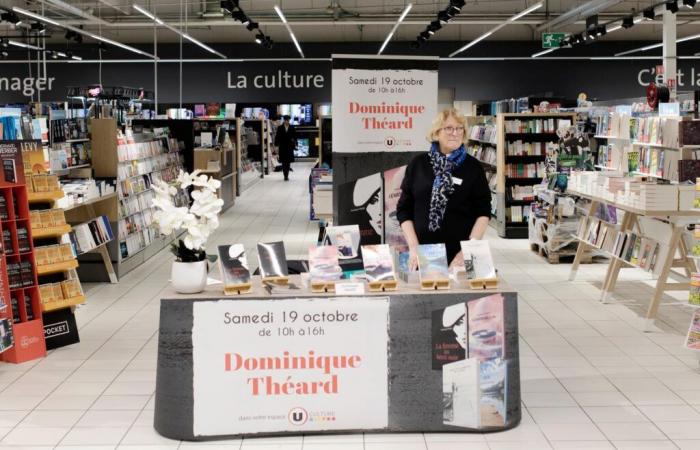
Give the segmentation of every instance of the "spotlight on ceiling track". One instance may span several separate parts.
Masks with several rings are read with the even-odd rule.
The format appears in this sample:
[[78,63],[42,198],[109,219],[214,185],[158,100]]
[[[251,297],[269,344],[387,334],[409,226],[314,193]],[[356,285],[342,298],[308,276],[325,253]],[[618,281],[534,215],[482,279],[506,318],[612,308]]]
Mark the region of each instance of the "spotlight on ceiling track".
[[643,11],[643,17],[646,19],[650,20],[654,20],[654,19],[656,15],[654,9],[654,7],[649,7]]
[[12,12],[3,12],[1,13],[0,14],[0,21],[6,21],[15,25],[16,26],[21,24],[22,22],[18,15],[16,13]]
[[253,21],[249,21],[246,26],[246,28],[250,31],[252,31],[259,28],[259,24],[258,23]]
[[696,4],[696,0],[683,0],[683,6],[688,9],[692,9],[695,5]]
[[4,51],[0,51],[0,59],[2,59],[3,60],[8,58],[9,54],[8,52]]
[[262,33],[257,33],[255,38],[255,42],[258,44],[262,44],[265,37]]
[[634,26],[634,20],[633,16],[629,16],[622,19],[622,27],[626,29],[628,29]]
[[234,9],[239,7],[239,1],[237,0],[224,0],[220,2],[220,5],[221,9],[228,11],[229,13],[233,12]]
[[450,0],[450,6],[449,8],[454,10],[459,13],[464,6],[466,2],[465,0]]
[[433,32],[440,30],[442,27],[442,26],[439,20],[438,20],[431,22],[427,29],[434,31]]
[[31,30],[39,33],[43,33],[46,31],[46,27],[43,23],[37,22],[31,24]]
[[671,12],[672,13],[677,13],[679,9],[677,0],[670,0],[665,3],[666,10]]

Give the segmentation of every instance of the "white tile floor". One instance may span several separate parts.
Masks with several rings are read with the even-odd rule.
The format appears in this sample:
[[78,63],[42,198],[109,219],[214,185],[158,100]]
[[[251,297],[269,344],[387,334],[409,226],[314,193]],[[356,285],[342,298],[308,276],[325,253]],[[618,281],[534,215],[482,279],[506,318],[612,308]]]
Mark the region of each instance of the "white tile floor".
[[[489,236],[500,273],[519,293],[519,309],[523,420],[516,429],[497,434],[428,434],[315,436],[199,443],[178,442],[161,437],[153,430],[156,349],[160,292],[167,286],[170,255],[164,252],[116,285],[102,284],[86,285],[88,303],[76,311],[82,343],[51,352],[46,359],[21,365],[0,364],[0,448],[73,449],[189,449],[197,447],[247,450],[432,450],[507,449],[528,450],[551,449],[700,449],[700,376],[698,356],[681,348],[691,312],[666,297],[655,332],[643,333],[641,320],[652,291],[650,279],[639,271],[623,271],[617,288],[617,303],[603,305],[598,302],[604,264],[582,265],[575,283],[567,282],[569,264],[550,265],[530,251],[526,241],[500,240],[490,231]],[[307,244],[316,242],[318,223],[308,221],[308,165],[296,164],[289,183],[281,182],[281,173],[268,178],[237,199],[236,206],[226,213],[212,246],[222,243],[242,242],[250,252],[249,261],[256,261],[255,244],[259,241],[283,239],[291,256],[303,255]]]

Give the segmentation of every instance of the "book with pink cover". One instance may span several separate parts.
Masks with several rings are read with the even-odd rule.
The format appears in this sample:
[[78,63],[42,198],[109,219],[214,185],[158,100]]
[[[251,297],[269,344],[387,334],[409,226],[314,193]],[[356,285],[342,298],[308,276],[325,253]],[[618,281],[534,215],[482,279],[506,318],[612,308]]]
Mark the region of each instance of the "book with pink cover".
[[470,358],[477,358],[481,361],[504,357],[504,318],[503,309],[504,299],[501,294],[495,294],[490,296],[467,302],[468,316],[468,354]]
[[341,280],[342,270],[339,265],[337,250],[335,246],[325,245],[327,246],[309,246],[309,269],[311,282],[324,282]]

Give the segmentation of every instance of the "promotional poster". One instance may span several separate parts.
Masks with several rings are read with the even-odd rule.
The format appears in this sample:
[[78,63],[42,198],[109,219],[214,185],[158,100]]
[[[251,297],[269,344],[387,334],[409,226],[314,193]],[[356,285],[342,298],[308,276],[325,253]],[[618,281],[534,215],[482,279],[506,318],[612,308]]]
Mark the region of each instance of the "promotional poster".
[[235,301],[235,309],[229,301],[204,301],[194,303],[192,332],[193,360],[194,436],[208,436],[283,431],[294,432],[353,429],[381,429],[388,426],[388,326],[389,298],[359,298],[353,298],[264,301]]
[[402,166],[384,172],[384,243],[388,244],[399,251],[408,251],[408,246],[399,222],[397,216],[397,208],[398,202],[401,196],[401,187],[405,174],[406,166]]
[[426,147],[425,135],[437,113],[438,71],[439,59],[432,57],[407,59],[386,57],[333,55],[332,86],[333,119],[344,126],[333,128],[333,152],[348,153],[418,151]]

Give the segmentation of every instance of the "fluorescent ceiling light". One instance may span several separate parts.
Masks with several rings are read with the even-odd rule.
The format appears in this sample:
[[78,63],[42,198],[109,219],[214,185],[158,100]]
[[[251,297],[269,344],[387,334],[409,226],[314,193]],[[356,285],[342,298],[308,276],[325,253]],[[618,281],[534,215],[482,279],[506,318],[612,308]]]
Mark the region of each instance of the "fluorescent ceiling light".
[[466,50],[474,45],[502,28],[510,23],[514,22],[520,18],[542,7],[544,2],[540,2],[513,16],[506,21],[498,25],[488,32],[482,35],[475,39],[456,51],[450,54],[449,57],[453,57],[458,54]]
[[14,7],[11,9],[15,12],[40,21],[85,35],[102,42],[119,47],[124,49],[153,59],[158,59],[153,55],[130,46],[93,34],[82,29],[65,24],[60,23],[44,16],[36,14],[18,7]]
[[606,28],[606,32],[608,33],[616,31],[622,28],[622,26],[620,23],[609,28]]
[[6,42],[10,45],[14,46],[28,49],[32,50],[36,50],[40,51],[43,50],[42,48],[32,45],[20,42],[9,40]]
[[379,50],[378,55],[382,53],[389,42],[393,36],[395,32],[399,26],[403,21],[411,9],[413,5],[412,3],[409,3],[404,10],[397,21],[392,28]]
[[547,49],[535,54],[531,55],[532,58],[536,58],[552,52],[558,49],[559,48],[549,48],[551,49]]
[[58,8],[77,16],[94,22],[98,22],[104,25],[111,26],[111,23],[100,18],[87,13],[80,9],[70,5],[66,3],[61,0],[40,0],[42,3],[51,5]]
[[[615,54],[615,56],[622,56],[642,51],[646,51],[654,49],[663,47],[663,43],[659,43],[657,44],[649,45],[647,46]],[[677,39],[675,43],[680,43],[692,40],[700,39],[700,34],[696,34]]]
[[133,8],[142,14],[154,21],[158,24],[165,27],[170,30],[180,35],[184,38],[206,50],[207,51],[220,57],[226,59],[226,56],[210,47],[198,40],[176,28],[164,22],[156,16],[150,12],[143,8],[138,5],[134,4]]
[[293,42],[296,47],[302,58],[305,58],[305,56],[300,46],[300,45],[291,29],[287,20],[279,6],[275,5],[274,9],[280,18],[287,30]]

